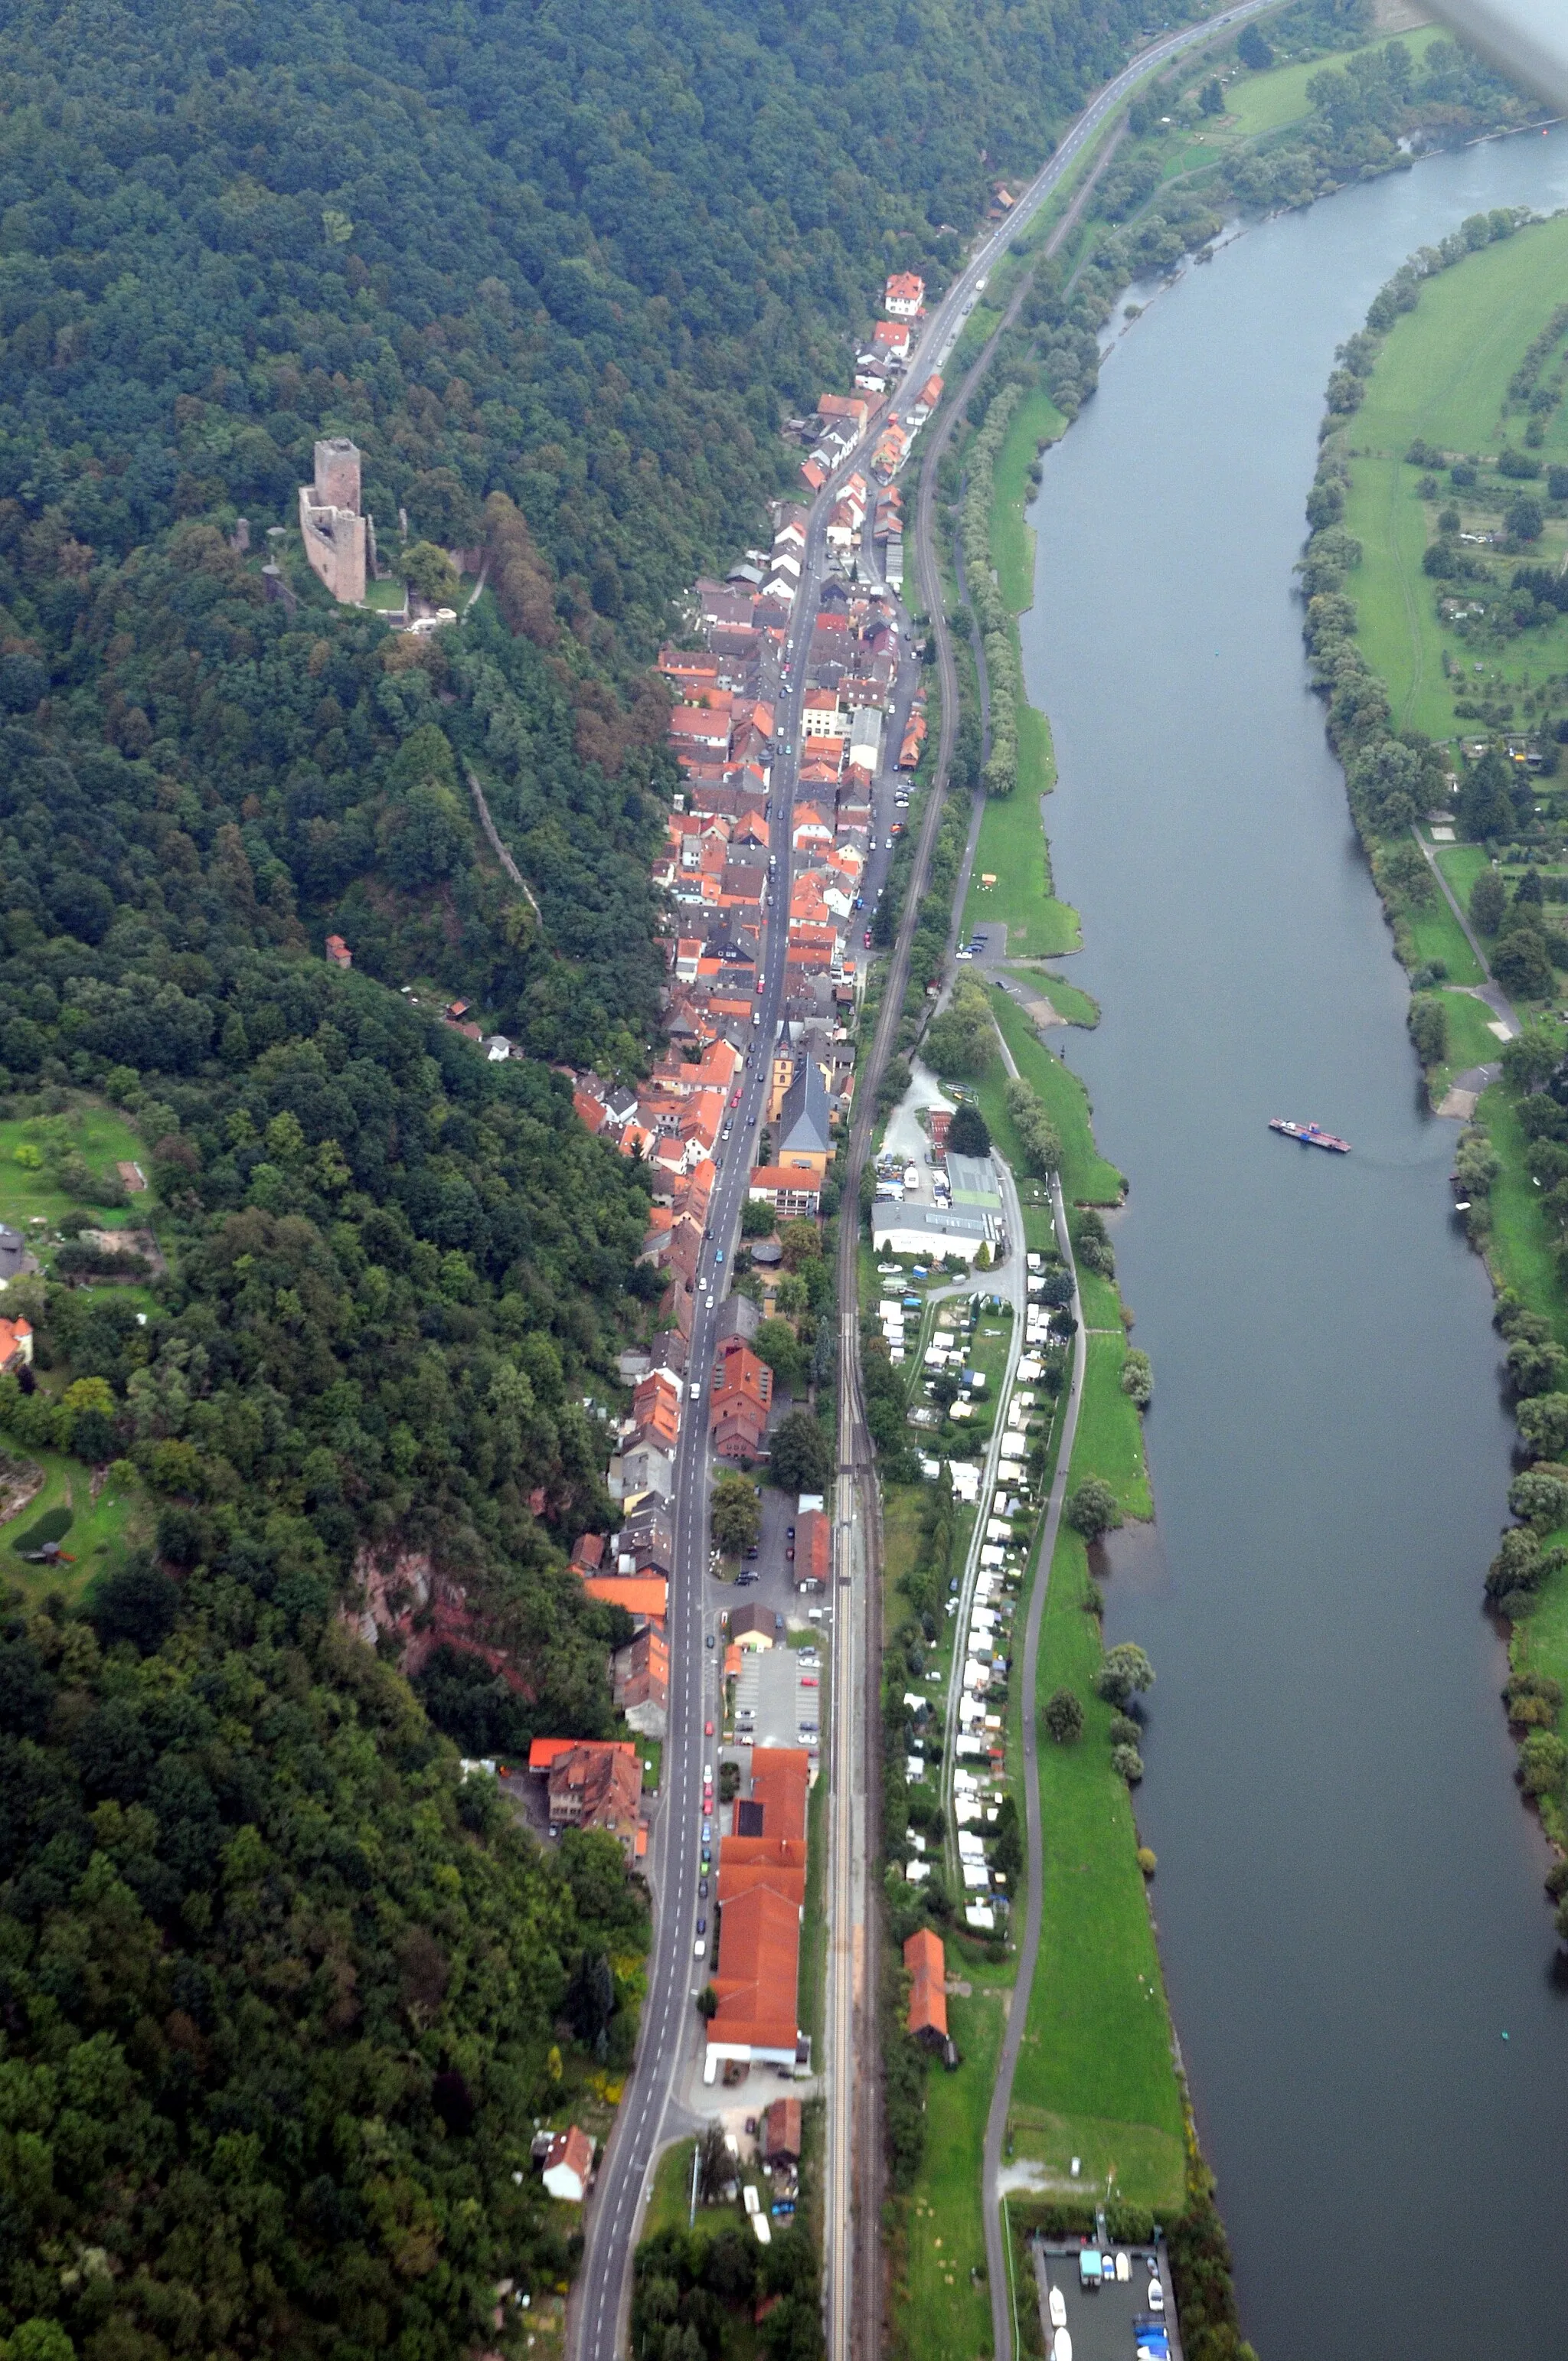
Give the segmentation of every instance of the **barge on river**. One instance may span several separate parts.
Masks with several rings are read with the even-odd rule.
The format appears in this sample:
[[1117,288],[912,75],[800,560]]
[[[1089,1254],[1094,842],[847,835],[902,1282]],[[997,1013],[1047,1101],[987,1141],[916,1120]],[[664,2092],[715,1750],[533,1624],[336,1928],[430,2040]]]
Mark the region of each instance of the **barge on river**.
[[1269,1129],[1308,1146],[1313,1146],[1343,1155],[1351,1153],[1350,1143],[1313,1123],[1301,1124],[1284,1118],[1271,1118],[1269,1124]]

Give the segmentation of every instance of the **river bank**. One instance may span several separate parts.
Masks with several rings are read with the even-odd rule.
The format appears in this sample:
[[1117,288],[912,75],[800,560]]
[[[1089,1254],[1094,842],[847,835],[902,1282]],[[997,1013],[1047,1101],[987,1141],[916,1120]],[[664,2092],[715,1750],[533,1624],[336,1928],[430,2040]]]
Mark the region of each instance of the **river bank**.
[[[1458,1163],[1466,1175],[1464,1224],[1493,1279],[1521,1429],[1520,1459],[1544,1463],[1544,1476],[1515,1483],[1508,1504],[1534,1516],[1505,1532],[1486,1587],[1509,1631],[1508,1721],[1520,1751],[1517,1775],[1558,1851],[1546,1883],[1554,1902],[1568,1886],[1563,1853],[1568,1770],[1563,1699],[1568,1674],[1568,1495],[1552,1489],[1568,1422],[1555,1416],[1568,1364],[1555,1349],[1568,1334],[1557,1132],[1568,1130],[1549,1088],[1568,1038],[1550,1028],[1563,1004],[1556,963],[1568,964],[1568,939],[1548,916],[1568,887],[1568,856],[1553,699],[1568,704],[1568,623],[1510,585],[1559,574],[1567,546],[1568,431],[1560,412],[1568,315],[1558,306],[1568,248],[1568,216],[1485,245],[1419,287],[1419,301],[1369,342],[1365,397],[1350,424],[1326,420],[1318,481],[1343,484],[1344,517],[1362,554],[1346,574],[1348,670],[1309,609],[1308,632],[1331,688],[1331,732],[1358,653],[1386,688],[1391,722],[1417,710],[1434,734],[1438,768],[1460,785],[1439,796],[1443,826],[1413,816],[1424,867],[1410,868],[1395,813],[1361,798],[1360,818],[1403,958],[1419,988],[1410,1021],[1435,1096],[1456,1071],[1472,1106]],[[1460,1072],[1453,1019],[1485,1006],[1436,980],[1409,935],[1412,903],[1447,905],[1430,882],[1434,865],[1516,989],[1508,1021],[1528,1020],[1521,1044],[1505,1056],[1494,1038],[1484,1071]],[[1482,750],[1515,747],[1539,766],[1508,765],[1501,802],[1485,787],[1494,763]],[[1501,511],[1525,497],[1527,534],[1496,555]],[[1492,722],[1521,718],[1528,736],[1476,731],[1478,678]],[[1367,747],[1342,743],[1353,780],[1365,773]],[[1545,961],[1525,957],[1519,928],[1545,946]],[[1457,597],[1444,576],[1458,561],[1465,571]],[[1492,474],[1499,447],[1520,473]],[[1455,537],[1467,514],[1474,536],[1467,545]],[[1568,1938],[1568,1908],[1559,1908],[1557,1933]]]
[[[1115,1231],[1117,1260],[1159,1378],[1147,1432],[1158,1475],[1160,1543],[1107,1585],[1107,1637],[1143,1641],[1161,1674],[1138,1819],[1158,1853],[1161,1948],[1207,2150],[1218,2169],[1249,2333],[1275,2356],[1464,2351],[1464,2323],[1431,2320],[1420,2296],[1420,2256],[1437,2234],[1467,2253],[1524,2224],[1555,2262],[1563,2242],[1542,2198],[1564,2154],[1547,2093],[1559,2004],[1527,1966],[1542,1851],[1506,1790],[1509,1754],[1495,1702],[1508,1666],[1475,1611],[1475,1581],[1508,1479],[1509,1422],[1490,1404],[1496,1353],[1484,1280],[1447,1216],[1453,1129],[1428,1114],[1404,1038],[1405,983],[1346,821],[1303,666],[1288,585],[1329,362],[1404,254],[1487,205],[1544,201],[1566,175],[1557,139],[1453,156],[1256,229],[1158,297],[1107,366],[1096,401],[1047,459],[1036,508],[1040,592],[1022,631],[1029,695],[1049,712],[1061,779],[1052,801],[1053,871],[1084,913],[1086,950],[1065,964],[1103,1008],[1096,1032],[1053,1034],[1090,1087],[1104,1149],[1135,1183]],[[1342,2320],[1325,2304],[1313,2259],[1328,2242],[1350,2251],[1373,2220],[1398,2258]],[[1486,2298],[1499,2348],[1545,2358],[1555,2334],[1547,2288],[1528,2276]],[[1348,1162],[1291,1155],[1265,1128],[1274,1112],[1319,1116],[1356,1144]]]

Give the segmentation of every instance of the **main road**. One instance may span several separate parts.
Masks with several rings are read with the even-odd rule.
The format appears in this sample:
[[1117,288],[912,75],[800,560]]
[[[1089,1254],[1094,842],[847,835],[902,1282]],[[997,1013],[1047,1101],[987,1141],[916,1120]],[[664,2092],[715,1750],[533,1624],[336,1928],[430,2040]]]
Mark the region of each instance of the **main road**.
[[[669,1599],[670,1697],[654,1867],[655,1929],[638,2051],[587,2213],[586,2258],[572,2305],[578,2361],[617,2361],[630,2295],[631,2250],[678,2071],[695,2054],[694,1973],[705,1721],[718,1719],[719,1667],[704,1611],[709,1472],[706,1393],[724,1275],[717,1257],[733,1249],[782,1003],[792,857],[790,836],[810,633],[824,567],[827,516],[858,454],[822,489],[812,506],[778,733],[791,752],[773,765],[770,841],[774,847],[755,1040],[729,1141],[722,1145],[694,1315],[689,1367],[705,1392],[684,1418],[674,1480],[674,1561]],[[870,1057],[858,1080],[838,1253],[840,1359],[828,1887],[830,1926],[826,2051],[825,2286],[828,2361],[850,2361],[857,2319],[862,2361],[872,2361],[882,2334],[881,2162],[874,2051],[875,1923],[867,1887],[875,1839],[880,1575],[876,1488],[860,1383],[855,1211],[873,1122],[876,1092],[892,1049],[907,983],[913,938],[949,774],[958,702],[926,499],[917,518],[916,551],[922,593],[938,635],[943,692],[937,762]],[[982,238],[926,324],[904,381],[911,394],[946,360],[983,280],[1136,84],[1161,63],[1280,2],[1247,0],[1150,46],[1095,96],[1003,222]]]

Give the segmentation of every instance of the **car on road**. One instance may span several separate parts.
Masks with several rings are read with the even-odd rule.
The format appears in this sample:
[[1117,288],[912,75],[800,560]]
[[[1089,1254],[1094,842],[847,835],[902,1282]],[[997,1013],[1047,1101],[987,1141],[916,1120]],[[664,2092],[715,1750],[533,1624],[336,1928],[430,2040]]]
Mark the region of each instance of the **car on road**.
[[793,1523],[786,1525],[785,1533],[786,1541],[794,1541],[795,1537],[795,1526]]
[[705,1787],[711,1786],[713,1783],[713,1771],[710,1763],[705,1763],[703,1769],[703,1784]]
[[872,929],[865,929],[863,937],[863,947],[869,950],[872,946]]
[[710,1290],[705,1298],[705,1308],[709,1309],[715,1308],[715,1296]]
[[710,1632],[707,1636],[706,1642],[707,1646],[710,1649],[714,1648],[716,1644],[714,1634]]
[[720,1137],[721,1140],[727,1140],[730,1136],[731,1126],[727,1124],[721,1129]]
[[693,1383],[689,1389],[689,1398],[693,1402],[700,1400],[702,1389],[700,1383]]
[[699,1879],[698,1893],[698,1899],[707,1899],[708,1894],[708,1881],[706,1877]]
[[785,1562],[791,1562],[795,1561],[795,1548],[793,1544],[785,1547]]
[[732,1111],[740,1106],[742,1094],[738,1089],[730,1098],[729,1104]]
[[724,1250],[720,1248],[716,1251],[714,1257],[715,1267],[721,1266],[724,1260]]
[[699,1915],[696,1924],[696,1931],[699,1935],[707,1933],[707,1919],[706,1915]]
[[885,841],[884,850],[891,851],[894,848],[894,841],[891,836]]
[[755,1561],[759,1555],[759,1546],[754,1543],[747,1546],[744,1554],[748,1562]]
[[707,1946],[705,1936],[699,1936],[695,1939],[694,1949],[694,1956],[699,1960],[706,1958]]
[[705,1847],[711,1845],[712,1832],[711,1819],[704,1819],[702,1833],[702,1841]]
[[711,1719],[705,1722],[705,1736],[709,1738],[713,1737],[715,1725]]

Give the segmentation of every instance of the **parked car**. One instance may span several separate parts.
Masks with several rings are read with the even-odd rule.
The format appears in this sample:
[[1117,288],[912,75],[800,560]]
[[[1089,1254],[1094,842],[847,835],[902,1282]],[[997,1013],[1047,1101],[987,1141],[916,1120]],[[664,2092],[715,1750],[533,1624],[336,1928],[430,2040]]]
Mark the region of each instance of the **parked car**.
[[793,1523],[786,1525],[785,1539],[792,1542],[795,1539],[795,1528]]
[[872,946],[872,931],[868,929],[864,931],[863,941],[863,947],[869,950]]
[[715,1726],[713,1721],[710,1719],[705,1722],[705,1737],[711,1738],[714,1734]]
[[699,1900],[707,1898],[709,1887],[708,1880],[705,1877],[699,1879],[698,1894]]
[[699,1935],[695,1940],[694,1949],[694,1956],[700,1960],[706,1957],[707,1948],[706,1939],[706,1936]]
[[714,1648],[716,1644],[714,1634],[710,1632],[707,1636],[706,1642],[707,1646],[710,1649]]
[[795,1561],[795,1552],[794,1544],[786,1546],[785,1555],[786,1563]]

